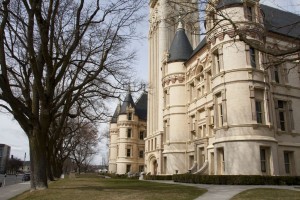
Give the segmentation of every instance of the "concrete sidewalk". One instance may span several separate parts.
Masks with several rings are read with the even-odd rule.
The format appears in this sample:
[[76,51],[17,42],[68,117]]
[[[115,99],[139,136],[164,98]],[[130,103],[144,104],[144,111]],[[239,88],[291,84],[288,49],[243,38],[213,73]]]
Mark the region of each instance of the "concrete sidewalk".
[[1,187],[0,188],[0,200],[6,200],[16,196],[28,190],[30,190],[30,181],[22,183],[7,186]]
[[195,184],[181,183],[170,181],[152,181],[154,182],[183,185],[196,187],[204,189],[208,190],[207,191],[206,193],[195,199],[198,200],[229,200],[236,195],[241,192],[249,189],[260,188],[265,188],[284,189],[300,191],[300,187],[298,186],[287,186],[267,185],[217,185],[199,184]]

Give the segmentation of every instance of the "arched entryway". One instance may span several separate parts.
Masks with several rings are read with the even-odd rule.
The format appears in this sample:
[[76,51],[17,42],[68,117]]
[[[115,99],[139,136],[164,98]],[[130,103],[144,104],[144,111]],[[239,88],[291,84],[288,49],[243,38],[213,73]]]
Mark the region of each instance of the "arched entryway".
[[157,160],[155,156],[152,156],[150,159],[149,163],[151,175],[157,175],[158,164]]

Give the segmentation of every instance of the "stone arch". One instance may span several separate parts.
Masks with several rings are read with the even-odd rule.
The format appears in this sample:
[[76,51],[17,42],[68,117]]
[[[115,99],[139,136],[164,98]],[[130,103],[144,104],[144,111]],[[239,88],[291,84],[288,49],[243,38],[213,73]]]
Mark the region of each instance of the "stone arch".
[[148,161],[149,159],[149,165],[148,163],[149,169],[148,173],[149,172],[150,172],[152,176],[153,175],[157,175],[158,167],[158,162],[156,157],[154,156],[156,155],[150,155]]

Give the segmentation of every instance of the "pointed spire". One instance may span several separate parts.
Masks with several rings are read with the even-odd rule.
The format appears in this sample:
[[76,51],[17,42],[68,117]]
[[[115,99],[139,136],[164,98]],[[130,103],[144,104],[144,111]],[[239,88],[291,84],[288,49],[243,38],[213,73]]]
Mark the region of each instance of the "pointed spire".
[[187,38],[183,24],[183,21],[180,15],[178,22],[178,27],[174,38],[172,42],[171,46],[169,50],[169,58],[167,62],[169,63],[174,62],[183,62],[189,59],[193,51],[193,49],[190,43],[188,38]]
[[130,89],[130,88],[129,86],[128,91],[124,100],[121,106],[120,110],[120,114],[124,114],[127,113],[127,109],[128,107],[132,107],[135,108],[135,104],[132,97]]

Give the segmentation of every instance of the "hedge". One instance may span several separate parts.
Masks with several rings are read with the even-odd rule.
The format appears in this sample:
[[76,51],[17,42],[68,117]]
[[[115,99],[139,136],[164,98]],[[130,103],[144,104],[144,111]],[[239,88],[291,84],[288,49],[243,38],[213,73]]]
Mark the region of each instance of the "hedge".
[[184,174],[176,174],[178,175],[173,175],[173,178],[174,182],[193,183],[198,184],[208,184],[229,185],[300,185],[300,176],[271,176],[249,175],[204,175]]
[[145,175],[144,178],[146,180],[173,180],[172,177],[174,176],[170,175]]

